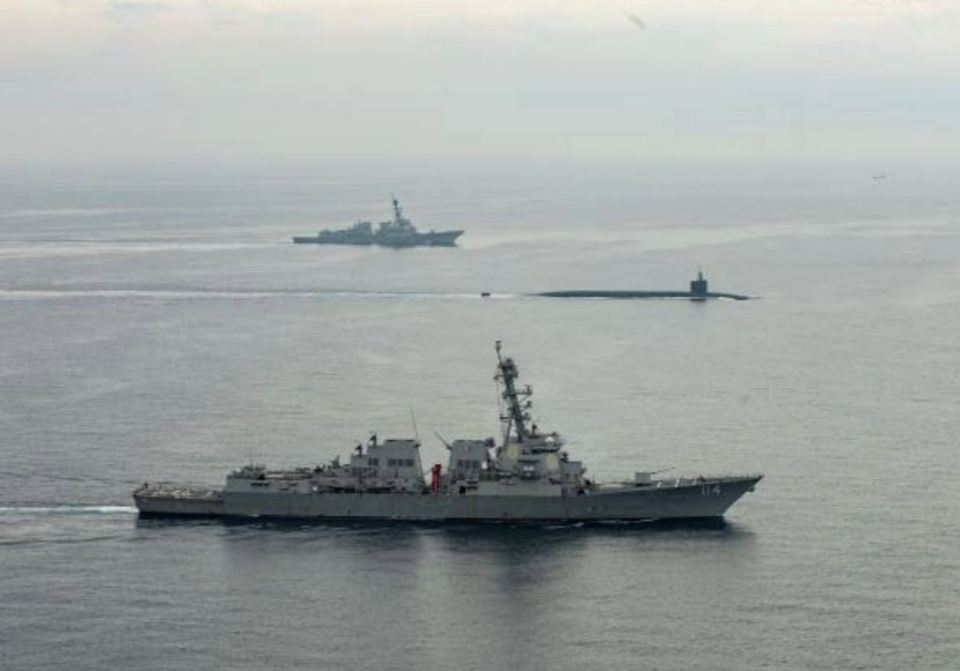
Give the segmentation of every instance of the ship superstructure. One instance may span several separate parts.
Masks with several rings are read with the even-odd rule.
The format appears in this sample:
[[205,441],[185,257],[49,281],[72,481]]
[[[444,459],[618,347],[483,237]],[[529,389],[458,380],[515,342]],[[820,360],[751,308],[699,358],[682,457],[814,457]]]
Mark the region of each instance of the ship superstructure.
[[316,236],[293,236],[293,242],[299,244],[322,244],[345,245],[379,245],[394,248],[422,246],[440,246],[447,247],[456,246],[457,239],[463,234],[464,230],[456,230],[420,232],[404,214],[397,198],[392,196],[393,216],[391,220],[379,222],[375,228],[371,221],[360,220],[348,228],[320,230]]
[[532,388],[519,385],[519,370],[512,358],[503,356],[498,340],[496,377],[503,397],[501,440],[470,438],[444,442],[448,452],[447,467],[437,464],[425,471],[420,456],[420,443],[414,439],[379,440],[376,434],[354,448],[346,464],[337,457],[325,465],[273,471],[262,465],[247,465],[230,473],[223,488],[145,483],[133,493],[140,514],[334,519],[349,518],[424,521],[563,521],[642,520],[721,517],[728,508],[763,477],[759,474],[661,479],[650,472],[636,472],[631,480],[601,485],[587,478],[584,464],[571,459],[558,432],[543,432],[530,419]]

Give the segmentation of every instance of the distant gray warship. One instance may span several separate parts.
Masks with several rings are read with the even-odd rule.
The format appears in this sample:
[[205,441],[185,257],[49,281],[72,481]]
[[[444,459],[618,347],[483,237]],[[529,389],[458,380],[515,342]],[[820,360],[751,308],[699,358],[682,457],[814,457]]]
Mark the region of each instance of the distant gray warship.
[[518,386],[518,368],[511,358],[503,357],[497,341],[497,379],[506,405],[501,415],[503,433],[500,446],[493,438],[444,441],[450,455],[445,473],[440,463],[431,467],[427,482],[419,453],[419,441],[408,439],[371,440],[356,447],[347,465],[337,457],[325,465],[273,471],[262,465],[246,465],[227,475],[224,488],[144,483],[132,495],[141,515],[319,519],[382,519],[435,522],[502,521],[521,522],[685,519],[718,518],[762,478],[761,474],[659,478],[650,472],[637,472],[630,481],[601,485],[588,479],[582,462],[571,460],[558,433],[543,433],[530,419],[532,388]]
[[405,217],[396,197],[392,197],[394,216],[392,220],[379,223],[375,230],[371,221],[360,220],[350,228],[334,230],[326,229],[321,231],[315,236],[293,236],[293,242],[299,244],[363,245],[377,245],[395,248],[422,246],[436,246],[453,247],[464,231],[460,230],[419,232],[413,225],[409,219]]

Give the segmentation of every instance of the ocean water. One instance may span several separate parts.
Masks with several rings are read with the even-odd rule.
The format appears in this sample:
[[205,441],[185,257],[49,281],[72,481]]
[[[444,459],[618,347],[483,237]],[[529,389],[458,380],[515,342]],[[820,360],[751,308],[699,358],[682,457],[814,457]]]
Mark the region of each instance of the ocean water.
[[[500,669],[658,668],[954,669],[960,656],[960,420],[960,188],[937,176],[757,172],[753,174],[557,167],[523,172],[435,170],[339,174],[5,177],[0,183],[0,663],[5,670],[349,668]],[[684,474],[762,471],[766,478],[716,525],[411,526],[392,524],[293,524],[138,521],[129,492],[144,479],[219,482],[228,470],[251,459],[281,466],[324,462],[369,435],[411,437],[413,411],[427,464],[445,460],[435,437],[484,437],[497,434],[493,342],[500,338],[534,390],[539,426],[560,431],[596,479],[613,480],[656,468]],[[460,249],[317,248],[288,244],[288,236],[386,213],[394,189],[418,225],[466,228]],[[528,292],[569,288],[683,288],[700,265],[715,289],[760,296],[748,302],[558,300],[526,296]]]

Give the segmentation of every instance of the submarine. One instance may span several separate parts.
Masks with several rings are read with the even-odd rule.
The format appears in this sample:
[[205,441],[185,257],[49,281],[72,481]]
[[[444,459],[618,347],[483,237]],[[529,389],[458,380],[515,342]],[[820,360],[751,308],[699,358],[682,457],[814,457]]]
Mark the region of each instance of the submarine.
[[535,296],[555,298],[597,298],[620,299],[640,299],[681,298],[696,301],[704,301],[710,299],[749,300],[752,296],[723,292],[709,292],[708,282],[703,275],[702,270],[698,270],[697,278],[691,280],[689,291],[655,290],[564,290],[543,292],[534,294]]

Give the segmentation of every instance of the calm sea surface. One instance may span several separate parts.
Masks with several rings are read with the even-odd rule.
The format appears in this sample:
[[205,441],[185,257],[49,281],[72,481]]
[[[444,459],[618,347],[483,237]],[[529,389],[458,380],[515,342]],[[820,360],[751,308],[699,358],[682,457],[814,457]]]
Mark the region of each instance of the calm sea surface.
[[[7,179],[0,183],[0,666],[5,670],[352,668],[489,669],[955,669],[960,658],[960,191],[955,182],[918,177],[661,175],[639,169],[521,175],[433,175]],[[369,435],[411,437],[413,408],[427,463],[446,460],[435,430],[448,438],[492,436],[497,432],[493,342],[501,338],[534,391],[539,425],[560,431],[600,481],[662,468],[685,474],[763,471],[767,478],[730,511],[725,525],[704,528],[631,526],[463,527],[138,522],[129,491],[143,480],[178,479],[213,483],[250,458],[277,466],[322,463]],[[289,235],[386,215],[393,189],[420,226],[466,228],[460,249],[403,250],[293,246]],[[750,302],[556,300],[524,296],[528,292],[569,288],[682,288],[701,265],[714,289],[763,296]]]

